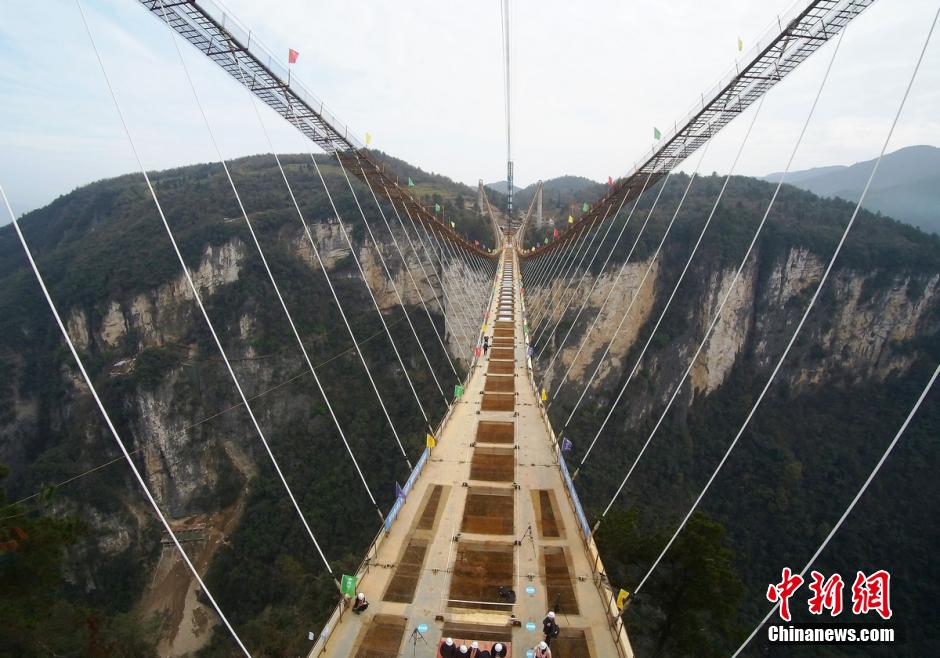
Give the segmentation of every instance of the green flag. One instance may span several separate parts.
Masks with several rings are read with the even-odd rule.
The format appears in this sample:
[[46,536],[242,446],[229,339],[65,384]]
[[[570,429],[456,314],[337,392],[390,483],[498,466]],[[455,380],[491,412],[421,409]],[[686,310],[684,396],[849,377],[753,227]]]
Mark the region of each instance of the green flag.
[[441,207],[439,204],[435,203],[435,211],[436,213],[440,213],[441,209]]
[[357,580],[356,576],[343,574],[341,580],[341,592],[352,597],[356,597],[356,592]]
[[462,395],[464,391],[464,387],[462,385],[458,384],[454,386],[454,398],[459,399]]
[[415,185],[411,177],[408,177],[407,184],[407,185],[409,188],[413,188],[416,186]]
[[549,241],[548,237],[545,237],[544,240],[544,244],[546,244],[547,245]]
[[658,140],[661,139],[662,135],[659,129],[655,127],[654,126],[653,131],[654,139]]
[[589,208],[589,204],[587,203],[583,203],[582,206],[582,212],[588,212]]

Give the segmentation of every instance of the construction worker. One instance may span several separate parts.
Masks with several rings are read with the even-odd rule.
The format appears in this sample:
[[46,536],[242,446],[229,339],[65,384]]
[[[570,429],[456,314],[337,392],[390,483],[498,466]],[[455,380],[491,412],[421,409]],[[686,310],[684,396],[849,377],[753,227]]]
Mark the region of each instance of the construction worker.
[[536,647],[534,653],[534,658],[551,658],[551,651],[548,645],[545,641],[541,641]]
[[459,647],[459,651],[458,656],[463,656],[468,655],[469,651],[468,647],[466,645],[462,645]]
[[456,658],[458,654],[457,649],[452,638],[448,637],[442,643],[439,649],[439,651],[441,658]]
[[483,353],[485,357],[488,353],[488,350],[490,346],[489,340],[489,336],[484,336],[483,339]]
[[506,658],[508,652],[505,646],[501,643],[497,643],[493,645],[492,654],[492,658]]
[[364,593],[359,592],[353,602],[352,609],[353,613],[359,614],[366,610],[369,604],[366,598]]
[[555,621],[555,615],[554,611],[549,611],[543,621],[543,628],[544,642],[549,645],[553,638],[557,637],[560,631],[559,627]]

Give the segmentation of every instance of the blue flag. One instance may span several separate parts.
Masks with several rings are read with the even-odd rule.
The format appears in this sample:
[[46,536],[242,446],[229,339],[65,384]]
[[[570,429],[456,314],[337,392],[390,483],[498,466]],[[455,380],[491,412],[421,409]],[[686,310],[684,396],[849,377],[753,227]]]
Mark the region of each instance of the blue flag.
[[395,494],[397,499],[404,499],[405,495],[402,489],[398,483],[396,481],[395,486]]
[[573,449],[573,444],[567,437],[563,437],[561,447],[561,452],[569,452]]

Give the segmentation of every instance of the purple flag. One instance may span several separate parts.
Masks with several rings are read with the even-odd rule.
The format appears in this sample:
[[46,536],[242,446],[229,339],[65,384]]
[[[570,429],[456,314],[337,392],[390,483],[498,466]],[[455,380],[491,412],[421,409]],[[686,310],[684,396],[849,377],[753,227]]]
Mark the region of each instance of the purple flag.
[[530,358],[533,356],[534,350],[532,346],[530,345],[527,349],[527,357]]
[[395,492],[396,498],[400,499],[404,499],[405,495],[399,484],[396,481],[395,486]]
[[567,437],[563,437],[561,447],[561,452],[569,452],[573,449],[573,444]]

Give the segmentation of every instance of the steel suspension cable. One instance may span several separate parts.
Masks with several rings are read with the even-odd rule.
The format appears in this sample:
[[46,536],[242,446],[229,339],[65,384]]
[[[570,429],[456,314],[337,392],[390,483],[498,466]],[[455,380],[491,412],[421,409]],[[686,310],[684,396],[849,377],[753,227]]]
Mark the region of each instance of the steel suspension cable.
[[[608,225],[606,233],[599,243],[597,249],[588,264],[583,270],[580,280],[573,290],[571,296],[560,314],[542,349],[543,352],[546,346],[555,335],[566,312],[577,299],[578,293],[608,237],[615,224],[626,201],[627,195],[623,195],[616,212]],[[565,341],[573,329],[587,300],[593,292],[597,282],[605,270],[625,231],[627,224],[624,223],[596,277],[594,277],[587,295],[582,296],[582,301],[577,313],[560,345],[555,351],[548,365],[544,370],[542,379],[543,385],[551,369],[552,365],[563,347]]]
[[453,270],[453,261],[445,250],[441,240],[434,231],[429,231],[423,222],[415,222],[406,206],[406,212],[415,228],[416,234],[421,241],[421,234],[416,227],[420,226],[428,245],[427,249],[438,261],[441,271],[438,277],[444,290],[446,286],[445,280],[449,281],[455,297],[459,294],[464,300],[465,304],[456,304],[456,314],[464,319],[465,336],[471,353],[476,339],[476,323],[470,320],[468,313],[472,310],[471,298],[468,291],[456,280],[456,276]]
[[[214,133],[179,44],[179,35],[171,27],[169,32],[184,73],[214,149],[238,204],[241,213],[281,307],[284,312],[305,361],[328,410],[343,443],[369,498],[384,523],[384,517],[373,494],[330,401],[329,397],[318,376],[292,316],[288,308],[271,270],[266,256],[261,246],[253,226]],[[287,186],[289,195],[298,212],[297,203],[283,168],[257,106],[254,96],[246,85],[246,90],[269,147],[274,155],[279,170]],[[160,4],[165,24],[170,27],[166,10],[161,0]]]
[[[123,440],[117,431],[80,357],[53,301],[4,190],[0,184],[0,195],[8,212],[16,233],[43,294],[57,325],[84,380],[108,428],[148,501],[187,567],[243,654],[250,658],[251,654],[247,649],[183,548],[175,532],[150,491],[142,475],[133,460]],[[87,30],[88,26],[81,3],[77,3]]]
[[[711,136],[705,144],[698,162],[687,184],[662,237],[659,242],[623,316],[614,333],[608,343],[608,347],[601,361],[606,357],[613,342],[618,336],[633,306],[648,278],[667,239],[691,188],[706,154],[711,143]],[[637,369],[645,349],[643,351],[630,372],[621,390],[593,439],[584,458],[590,453],[620,401],[625,391]]]
[[[448,351],[428,308],[423,295],[418,286],[398,240],[395,236],[390,223],[387,219],[385,213],[381,213],[386,226],[412,285],[419,298],[421,305],[436,336],[449,366],[456,378],[458,374]],[[393,211],[402,227],[402,231],[407,235],[400,215],[397,208],[393,202],[387,188],[383,186],[385,192]],[[363,177],[365,178],[377,206],[379,201],[363,170]],[[421,264],[417,254],[412,245],[412,251],[416,259]],[[425,279],[430,286],[430,279],[425,272]]]
[[[836,523],[798,574],[803,577],[826,547],[851,513],[870,485],[893,450],[933,386],[940,372],[940,364],[938,364],[931,377],[893,438],[858,491]],[[731,657],[736,658],[744,649],[780,606],[779,600],[766,614]]]
[[531,321],[530,326],[534,332],[541,326],[547,311],[554,303],[557,288],[555,284],[559,277],[564,281],[564,275],[572,264],[576,261],[582,250],[588,243],[588,235],[591,234],[591,241],[599,228],[595,225],[581,230],[581,235],[575,238],[574,244],[566,243],[562,250],[556,249],[549,253],[549,257],[552,253],[556,254],[556,258],[550,261],[548,266],[544,272],[541,280],[537,283],[539,294],[530,310]]
[[[444,267],[435,247],[431,244],[429,236],[427,244],[421,233],[406,204],[404,209],[417,239],[426,255],[430,267],[441,287],[441,295],[437,299],[439,307],[445,320],[445,334],[447,322],[462,333],[466,348],[472,352],[472,341],[468,333],[470,326],[469,322],[462,306],[454,302],[447,291],[447,283],[442,276]],[[423,262],[400,215],[399,220],[402,224],[403,230],[425,276],[430,281]],[[450,314],[445,310],[441,296],[451,309]],[[438,273],[434,260],[436,258],[441,268],[442,274]],[[458,331],[451,331],[458,341]],[[462,317],[464,326],[459,323]],[[447,320],[449,314],[453,319]]]
[[206,310],[201,297],[183,257],[151,181],[125,118],[123,111],[97,46],[94,36],[86,19],[81,0],[76,0],[84,25],[115,108],[132,151],[173,249],[183,271],[185,278],[230,376],[244,405],[249,417],[294,508],[327,570],[332,575],[333,571],[291,489],[249,403],[246,395],[222,345],[214,326]]
[[[782,365],[796,341],[824,286],[844,245],[846,239],[853,226],[896,127],[932,36],[940,12],[939,8],[932,22],[926,38],[878,156],[870,173],[853,212],[803,314],[783,352],[737,433],[684,518],[644,578],[643,583],[659,563],[683,529],[714,481],[745,431],[779,372]],[[824,86],[845,32],[844,29],[841,33],[820,90]],[[620,487],[601,517],[603,518],[624,486],[625,482]]]
[[[337,215],[337,221],[354,261],[361,276],[380,321],[385,328],[394,353],[420,411],[430,432],[434,432],[432,426],[398,349],[397,344],[389,329],[366,276],[354,246],[348,234],[341,216]],[[360,202],[338,152],[335,157],[364,223],[384,271],[391,281],[391,276],[386,267]],[[392,281],[392,287],[398,299],[403,311],[407,315],[396,287]],[[415,337],[420,347],[420,343],[415,332]],[[421,351],[426,356],[422,346]],[[323,180],[324,188],[327,183]]]
[[[392,287],[393,292],[400,306],[424,360],[446,407],[448,400],[441,386],[436,373],[425,350],[422,342],[418,335],[417,331],[409,316],[402,297],[382,253],[378,242],[374,234],[356,193],[342,163],[339,164],[343,170],[349,187],[360,213],[382,268],[388,279]],[[363,167],[357,156],[362,176],[384,223],[387,228],[395,246],[397,247],[397,241],[392,233],[384,212],[366,175]],[[402,262],[403,266],[410,275],[407,265],[402,255]],[[417,393],[415,390],[415,394],[420,406],[420,399],[417,398]],[[398,253],[401,255],[400,248]],[[414,288],[417,290],[416,283]],[[436,334],[436,328],[434,330]]]
[[[638,195],[633,204],[613,246],[587,294],[583,298],[579,309],[566,334],[559,345],[545,370],[543,379],[547,379],[555,361],[562,351],[577,322],[591,297],[603,273],[607,267],[630,223],[632,217],[652,177],[652,170],[645,179]],[[628,262],[624,261],[609,288],[608,292],[595,317],[581,341],[571,363],[556,386],[552,394],[552,400],[554,400],[564,383],[568,374],[573,367],[588,337],[592,332],[606,305],[616,288]],[[624,202],[621,200],[621,209]],[[618,217],[621,210],[618,208]]]
[[[564,424],[564,428],[567,428],[585,396],[591,384],[598,374],[602,365],[608,354],[634,303],[638,296],[641,284],[633,294],[626,310],[613,336],[607,341],[607,345],[598,362],[591,376],[586,384]],[[625,269],[630,262],[637,247],[645,232],[647,226],[672,175],[672,171],[669,171],[664,179],[642,225],[639,230],[633,244],[624,261],[621,270]],[[650,266],[654,263],[656,259],[651,259]],[[675,220],[675,214],[672,219]]]
[[[581,260],[573,270],[564,291],[558,299],[558,303],[548,316],[549,320],[535,339],[535,343],[542,342],[542,346],[535,358],[540,358],[554,335],[566,312],[571,305],[571,301],[576,297],[584,279],[604,245],[605,241],[614,227],[616,216],[608,223],[603,236],[597,243],[597,247],[586,267],[584,265],[584,260],[591,251],[593,240],[581,257]],[[594,233],[594,240],[598,237],[614,205],[609,205],[597,225],[597,229]],[[558,316],[552,329],[545,341],[541,341],[552,319],[557,314]],[[570,287],[578,277],[578,270],[581,270],[581,277],[574,288]],[[618,214],[623,206],[623,200],[617,208]],[[568,290],[571,290],[571,296],[568,298]]]
[[553,316],[553,312],[558,306],[567,289],[567,285],[562,289],[562,285],[569,281],[569,275],[575,273],[586,255],[590,250],[596,238],[601,231],[602,226],[600,222],[584,231],[585,238],[590,233],[590,239],[583,240],[577,250],[572,252],[572,256],[566,259],[565,263],[556,273],[555,278],[559,281],[559,285],[550,287],[551,293],[548,297],[548,301],[539,309],[533,329],[536,343]]

